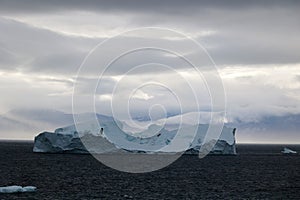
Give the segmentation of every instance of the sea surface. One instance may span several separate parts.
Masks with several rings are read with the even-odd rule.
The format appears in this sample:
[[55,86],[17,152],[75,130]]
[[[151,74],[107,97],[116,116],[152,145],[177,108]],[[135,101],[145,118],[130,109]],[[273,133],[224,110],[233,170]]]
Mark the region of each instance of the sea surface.
[[25,186],[31,185],[37,187],[36,193],[0,194],[0,199],[126,199],[300,199],[300,154],[295,156],[283,155],[280,152],[284,146],[300,152],[300,145],[249,145],[243,144],[237,146],[238,156],[208,156],[202,159],[192,155],[184,155],[166,168],[149,173],[133,174],[116,171],[102,164],[90,155],[60,154],[40,154],[32,152],[33,142],[13,142],[1,141],[0,146],[0,186],[18,185]]

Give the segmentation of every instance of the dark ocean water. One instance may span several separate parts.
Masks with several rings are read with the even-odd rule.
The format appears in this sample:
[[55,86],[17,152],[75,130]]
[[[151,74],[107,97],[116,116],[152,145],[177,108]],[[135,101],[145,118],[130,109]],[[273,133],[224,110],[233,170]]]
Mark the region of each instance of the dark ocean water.
[[0,194],[0,199],[300,199],[300,155],[290,156],[279,154],[284,146],[300,152],[300,145],[237,145],[238,156],[208,156],[201,160],[197,156],[185,155],[169,166],[155,172],[139,174],[132,174],[117,171],[105,166],[89,155],[53,154],[40,154],[32,153],[33,142],[0,142],[0,186],[15,185],[32,185],[38,188],[37,192],[33,193],[7,194]]

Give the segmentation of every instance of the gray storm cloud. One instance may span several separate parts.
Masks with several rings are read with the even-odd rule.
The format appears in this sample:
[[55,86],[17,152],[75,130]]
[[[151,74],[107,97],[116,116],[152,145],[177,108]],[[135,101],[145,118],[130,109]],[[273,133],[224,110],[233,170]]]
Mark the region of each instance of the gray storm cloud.
[[[0,90],[1,94],[0,105],[0,114],[16,108],[39,108],[56,109],[71,113],[72,92],[78,68],[89,51],[99,43],[121,32],[136,28],[153,26],[177,30],[187,35],[203,45],[217,64],[227,95],[227,108],[228,120],[249,122],[259,121],[268,116],[280,116],[300,114],[300,44],[300,16],[299,12],[300,2],[296,1],[142,1],[135,0],[123,1],[28,1],[0,1]],[[199,77],[189,72],[190,67],[172,55],[162,51],[142,51],[128,55],[112,66],[107,73],[96,93],[97,104],[105,114],[109,114],[110,94],[120,78],[131,67],[155,61],[172,67],[182,73],[186,73],[189,81],[202,84]],[[122,83],[122,90],[115,94],[115,98],[122,102],[122,94],[130,92],[129,88],[135,85],[141,84],[155,76],[157,80],[162,79],[173,87],[181,88],[184,82],[178,79],[178,74],[165,70],[157,71],[154,66],[131,74],[131,78]],[[163,90],[159,91],[155,87],[135,94],[137,112],[143,110],[143,106],[161,102],[169,106],[174,112],[178,112],[177,106],[167,102]],[[83,95],[95,91],[91,86],[98,81],[98,66],[78,80],[81,84],[79,90]],[[184,46],[186,40],[175,38],[154,38],[153,42],[172,45],[174,49],[185,48],[186,55],[198,57],[197,52]],[[121,45],[130,47],[136,39],[144,40],[143,36],[134,35],[122,39],[105,51],[106,55],[113,55],[115,49]],[[209,97],[203,86],[199,86],[198,98],[203,100],[201,109],[209,110]],[[180,92],[185,95],[186,90],[182,88]],[[189,98],[183,102],[190,105]],[[189,111],[197,110],[191,105]]]

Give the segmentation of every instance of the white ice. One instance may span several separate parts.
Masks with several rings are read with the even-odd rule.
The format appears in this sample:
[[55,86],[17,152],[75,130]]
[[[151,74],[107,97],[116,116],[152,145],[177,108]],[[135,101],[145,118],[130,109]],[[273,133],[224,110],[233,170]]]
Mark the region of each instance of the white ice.
[[34,192],[36,191],[36,187],[32,186],[28,186],[24,187],[15,185],[12,186],[0,187],[0,193],[13,193],[28,192]]
[[282,152],[281,150],[282,153],[287,154],[296,154],[297,152],[285,147],[283,150]]

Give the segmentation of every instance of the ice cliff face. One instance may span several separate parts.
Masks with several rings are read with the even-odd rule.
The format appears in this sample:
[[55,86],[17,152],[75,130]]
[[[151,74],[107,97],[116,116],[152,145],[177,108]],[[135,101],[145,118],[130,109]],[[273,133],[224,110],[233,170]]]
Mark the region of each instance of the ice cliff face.
[[104,138],[100,136],[95,136],[91,134],[87,134],[81,137],[76,134],[67,134],[56,132],[53,133],[49,132],[44,132],[35,137],[35,138],[33,151],[43,153],[88,153],[88,151],[82,142],[82,140],[89,142],[90,146],[94,145],[94,149],[90,148],[91,153],[106,153],[115,152],[119,150],[114,145]]
[[[139,134],[126,133],[122,130],[123,125],[120,121],[106,120],[98,123],[101,125],[90,123],[79,124],[76,129],[74,124],[67,127],[56,129],[53,133],[49,132],[44,132],[35,137],[34,147],[33,151],[38,152],[61,153],[65,152],[70,153],[88,153],[88,151],[92,153],[108,153],[124,151],[149,153],[158,152],[181,152],[185,151],[188,154],[198,154],[200,150],[209,149],[211,154],[228,154],[232,155],[236,154],[235,139],[235,129],[224,127],[220,136],[217,140],[204,137],[209,125],[189,125],[181,128],[181,136],[177,136],[179,129],[168,130],[163,127],[154,124],[148,127],[148,129]],[[156,133],[147,137],[139,137],[135,135],[149,135],[149,133]],[[183,142],[184,143],[189,145],[186,147],[182,147]],[[80,132],[77,131],[80,125]]]

